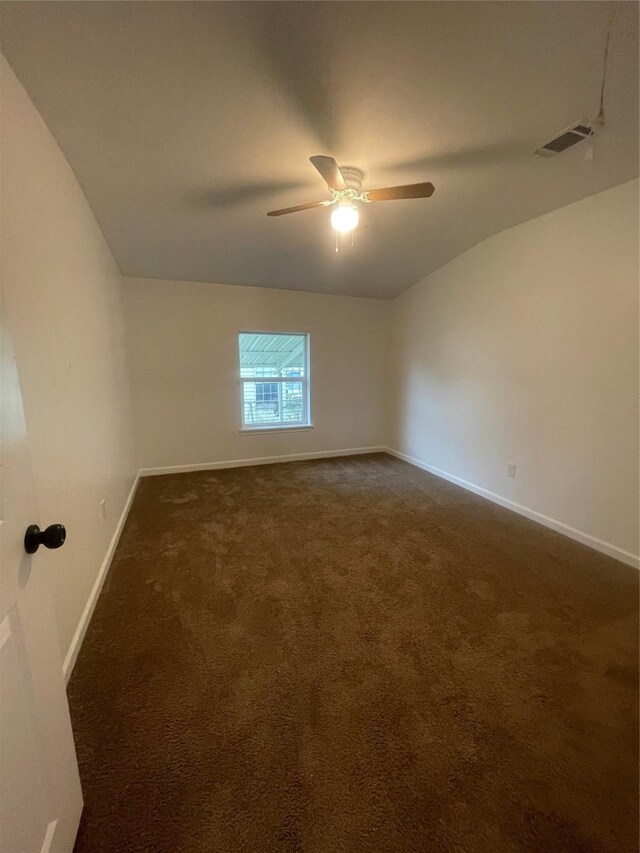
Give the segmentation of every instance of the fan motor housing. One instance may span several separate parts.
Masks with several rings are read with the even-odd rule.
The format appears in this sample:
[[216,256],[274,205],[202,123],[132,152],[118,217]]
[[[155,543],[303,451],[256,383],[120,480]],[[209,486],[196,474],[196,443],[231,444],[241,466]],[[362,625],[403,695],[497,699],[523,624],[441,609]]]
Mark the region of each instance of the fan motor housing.
[[339,169],[348,188],[354,190],[359,193],[361,191],[364,174],[361,170],[351,166],[339,166]]

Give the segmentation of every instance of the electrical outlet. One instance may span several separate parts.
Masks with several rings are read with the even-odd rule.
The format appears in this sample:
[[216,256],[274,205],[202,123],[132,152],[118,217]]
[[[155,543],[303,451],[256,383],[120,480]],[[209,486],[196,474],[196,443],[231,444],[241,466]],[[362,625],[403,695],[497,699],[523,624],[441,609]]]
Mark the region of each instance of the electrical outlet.
[[101,521],[103,522],[106,520],[107,514],[106,505],[106,501],[105,499],[101,499],[99,504],[100,514]]
[[516,464],[512,462],[508,462],[507,465],[507,477],[511,478],[515,478],[516,476]]

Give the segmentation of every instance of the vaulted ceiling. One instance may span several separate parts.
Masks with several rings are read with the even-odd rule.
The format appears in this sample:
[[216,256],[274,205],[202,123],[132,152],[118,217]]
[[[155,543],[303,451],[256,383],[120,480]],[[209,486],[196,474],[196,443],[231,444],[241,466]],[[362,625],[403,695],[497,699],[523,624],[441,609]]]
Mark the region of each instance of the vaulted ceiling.
[[[2,2],[0,10],[2,49],[70,162],[124,275],[267,286],[390,298],[489,235],[638,175],[638,4],[621,2]],[[327,154],[365,171],[365,188],[430,180],[437,188],[432,198],[364,206],[353,246],[336,253],[326,209],[267,219],[266,210],[327,198],[327,189],[307,159],[312,154]],[[606,124],[595,138],[548,160],[534,157],[533,150],[569,124],[598,112],[607,25],[614,11],[605,92]]]

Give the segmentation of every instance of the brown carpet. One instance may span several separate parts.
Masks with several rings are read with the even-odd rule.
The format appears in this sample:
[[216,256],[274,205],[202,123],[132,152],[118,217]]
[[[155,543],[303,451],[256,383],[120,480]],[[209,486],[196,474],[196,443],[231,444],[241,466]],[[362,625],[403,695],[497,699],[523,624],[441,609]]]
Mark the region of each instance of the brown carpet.
[[617,851],[637,851],[638,572],[391,457],[379,455],[147,478],[143,479],[72,677],[69,692],[86,804],[76,851],[168,853],[392,853],[396,851]]

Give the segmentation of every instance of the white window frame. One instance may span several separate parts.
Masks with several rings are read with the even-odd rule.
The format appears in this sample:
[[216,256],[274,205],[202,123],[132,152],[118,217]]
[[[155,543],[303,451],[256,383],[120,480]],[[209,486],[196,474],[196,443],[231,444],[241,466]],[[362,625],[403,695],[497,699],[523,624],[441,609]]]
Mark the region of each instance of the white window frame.
[[[244,435],[258,433],[313,429],[313,424],[311,418],[310,370],[310,334],[306,332],[290,331],[292,332],[247,330],[242,329],[237,332],[238,352],[238,375],[239,379],[241,424],[240,433]],[[303,338],[303,359],[304,375],[300,377],[280,376],[256,377],[241,377],[241,352],[240,341],[243,334],[265,335],[274,336],[298,336]],[[253,383],[267,382],[280,384],[279,400],[282,400],[282,383],[302,383],[302,420],[284,423],[268,423],[256,425],[246,425],[244,419],[244,386],[246,382]]]

